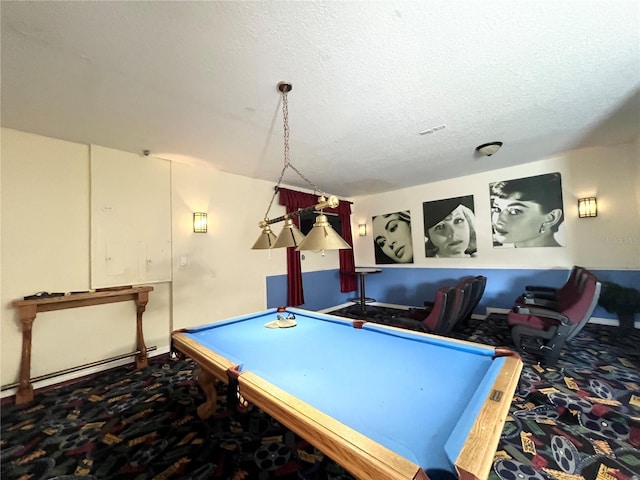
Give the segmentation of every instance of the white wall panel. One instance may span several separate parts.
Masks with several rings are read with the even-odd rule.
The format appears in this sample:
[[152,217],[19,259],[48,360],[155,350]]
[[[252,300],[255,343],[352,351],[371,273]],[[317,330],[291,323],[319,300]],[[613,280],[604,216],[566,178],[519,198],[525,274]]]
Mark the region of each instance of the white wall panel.
[[119,151],[91,144],[91,286],[97,288],[171,281],[171,221],[170,162],[162,159]]

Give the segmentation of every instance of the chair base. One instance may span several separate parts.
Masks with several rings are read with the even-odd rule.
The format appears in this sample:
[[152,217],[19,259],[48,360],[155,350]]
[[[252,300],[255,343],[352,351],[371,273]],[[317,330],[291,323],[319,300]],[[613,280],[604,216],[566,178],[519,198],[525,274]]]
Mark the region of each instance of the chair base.
[[[569,326],[565,325],[561,325],[545,330],[541,330],[523,325],[514,325],[511,329],[512,338],[518,350],[538,355],[543,357],[545,366],[554,366],[558,361],[560,354],[566,343]],[[534,351],[528,350],[525,341],[526,338],[535,339],[538,348]]]

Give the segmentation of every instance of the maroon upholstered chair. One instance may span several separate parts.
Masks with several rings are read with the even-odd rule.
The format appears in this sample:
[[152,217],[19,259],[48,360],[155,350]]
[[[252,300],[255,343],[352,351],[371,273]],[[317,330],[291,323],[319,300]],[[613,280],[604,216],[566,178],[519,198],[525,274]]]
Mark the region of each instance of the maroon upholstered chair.
[[[533,305],[516,304],[509,313],[507,319],[515,345],[520,350],[543,355],[546,364],[555,365],[566,342],[571,340],[584,326],[590,318],[597,304],[601,289],[601,284],[595,275],[585,270],[583,279],[576,294],[568,294],[559,299],[556,309],[546,308]],[[533,341],[533,350],[530,348]]]
[[563,301],[570,300],[576,297],[579,293],[580,287],[585,278],[584,272],[589,273],[584,267],[574,265],[566,282],[558,288],[546,286],[539,286],[529,285],[525,286],[525,294],[515,302],[519,304],[524,303],[534,305],[557,308],[557,303]]
[[461,324],[466,324],[470,319],[473,312],[479,303],[484,293],[487,279],[485,276],[479,275],[465,281],[465,284],[471,284],[471,290],[464,306],[464,310],[460,312],[459,317],[451,329],[454,329]]
[[390,325],[398,327],[431,333],[442,334],[452,312],[456,300],[454,287],[442,287],[436,292],[432,308],[423,318],[419,319],[407,317],[398,317],[385,322]]
[[456,328],[468,315],[469,308],[473,307],[472,302],[473,302],[474,286],[476,282],[474,277],[465,277],[458,282],[455,287],[456,293],[456,302],[452,312],[443,330],[443,334],[447,334]]
[[[438,320],[438,327],[434,330],[439,334],[445,335],[461,324],[467,321],[478,304],[484,292],[486,285],[486,277],[482,276],[477,276],[473,277],[465,277],[458,281],[455,287],[443,287],[444,290],[448,288],[451,290],[448,294],[446,309],[442,313],[445,318]],[[412,319],[422,321],[430,317],[430,314],[435,307],[435,301],[424,301],[425,309],[410,309],[407,316]]]

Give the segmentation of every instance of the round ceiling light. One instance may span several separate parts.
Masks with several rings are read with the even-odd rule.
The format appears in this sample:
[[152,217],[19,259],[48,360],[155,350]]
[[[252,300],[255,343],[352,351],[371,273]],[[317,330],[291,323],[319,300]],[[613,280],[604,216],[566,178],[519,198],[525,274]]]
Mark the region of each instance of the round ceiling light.
[[499,150],[503,144],[502,142],[490,142],[477,146],[475,150],[479,153],[484,156],[491,156]]

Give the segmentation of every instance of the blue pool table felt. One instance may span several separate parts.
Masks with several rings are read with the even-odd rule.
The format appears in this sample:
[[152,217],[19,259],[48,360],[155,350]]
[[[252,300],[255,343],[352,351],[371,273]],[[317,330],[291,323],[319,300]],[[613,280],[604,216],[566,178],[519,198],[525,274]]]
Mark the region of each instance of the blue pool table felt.
[[494,348],[388,328],[366,322],[362,329],[353,328],[353,321],[296,309],[286,309],[295,314],[297,325],[291,328],[265,328],[265,324],[276,319],[276,309],[207,325],[185,331],[188,336],[240,366],[240,371],[250,371],[285,391],[424,468],[454,471],[453,464],[479,411],[487,396],[505,358],[493,358]]

